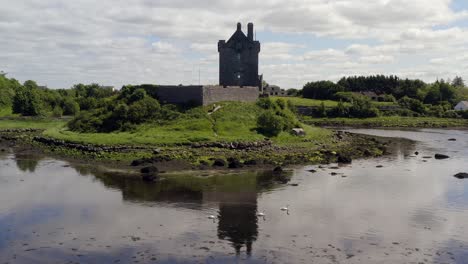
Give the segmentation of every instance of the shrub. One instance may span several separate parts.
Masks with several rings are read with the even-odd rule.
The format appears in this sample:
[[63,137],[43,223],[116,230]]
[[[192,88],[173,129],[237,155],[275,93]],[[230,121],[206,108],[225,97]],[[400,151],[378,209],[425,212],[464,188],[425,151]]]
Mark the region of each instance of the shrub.
[[273,111],[269,110],[264,112],[258,117],[257,122],[257,128],[259,132],[267,136],[278,136],[282,131],[284,127],[284,123],[282,118],[281,117],[276,115]]

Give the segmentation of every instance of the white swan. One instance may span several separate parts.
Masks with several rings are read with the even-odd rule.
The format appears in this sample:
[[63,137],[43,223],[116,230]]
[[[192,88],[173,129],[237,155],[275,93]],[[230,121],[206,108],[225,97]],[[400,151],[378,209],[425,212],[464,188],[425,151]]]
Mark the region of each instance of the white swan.
[[217,218],[215,215],[210,215],[206,218],[211,219],[213,220]]

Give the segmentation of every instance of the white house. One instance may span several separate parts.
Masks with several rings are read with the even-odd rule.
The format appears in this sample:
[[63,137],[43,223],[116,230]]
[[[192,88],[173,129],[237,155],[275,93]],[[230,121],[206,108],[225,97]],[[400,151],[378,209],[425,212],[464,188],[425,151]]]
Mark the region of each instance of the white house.
[[468,110],[468,101],[462,101],[456,105],[455,108],[456,111],[463,111]]

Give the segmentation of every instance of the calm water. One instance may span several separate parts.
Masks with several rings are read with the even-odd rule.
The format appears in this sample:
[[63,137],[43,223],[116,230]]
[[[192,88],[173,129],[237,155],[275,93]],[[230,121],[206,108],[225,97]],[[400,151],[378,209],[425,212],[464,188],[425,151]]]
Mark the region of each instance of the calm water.
[[[452,176],[459,172],[468,172],[468,131],[432,130],[408,131],[354,130],[361,133],[406,138],[417,141],[392,140],[391,149],[392,155],[378,159],[354,161],[352,165],[336,169],[313,166],[295,168],[290,182],[299,186],[278,183],[273,176],[265,173],[247,173],[236,175],[202,176],[175,176],[154,184],[146,184],[136,180],[120,179],[94,173],[91,169],[48,158],[16,155],[12,153],[0,153],[0,263],[265,263],[468,263],[468,180],[458,180]],[[422,159],[437,153],[449,154],[451,158],[447,160]],[[211,214],[219,216],[214,222],[206,217]],[[265,211],[265,218],[255,216],[261,211]],[[279,210],[289,204],[289,212]],[[420,151],[419,157],[411,156],[416,151]],[[316,169],[318,173],[310,173],[309,169]],[[456,142],[447,141],[456,137]],[[331,172],[340,173],[332,177]]]

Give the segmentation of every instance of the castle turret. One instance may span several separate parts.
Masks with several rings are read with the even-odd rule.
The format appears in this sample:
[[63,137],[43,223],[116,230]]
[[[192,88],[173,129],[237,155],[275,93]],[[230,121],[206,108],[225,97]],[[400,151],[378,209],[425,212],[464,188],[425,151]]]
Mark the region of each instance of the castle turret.
[[248,34],[247,36],[250,41],[253,41],[254,39],[254,27],[253,23],[249,23],[248,26]]

